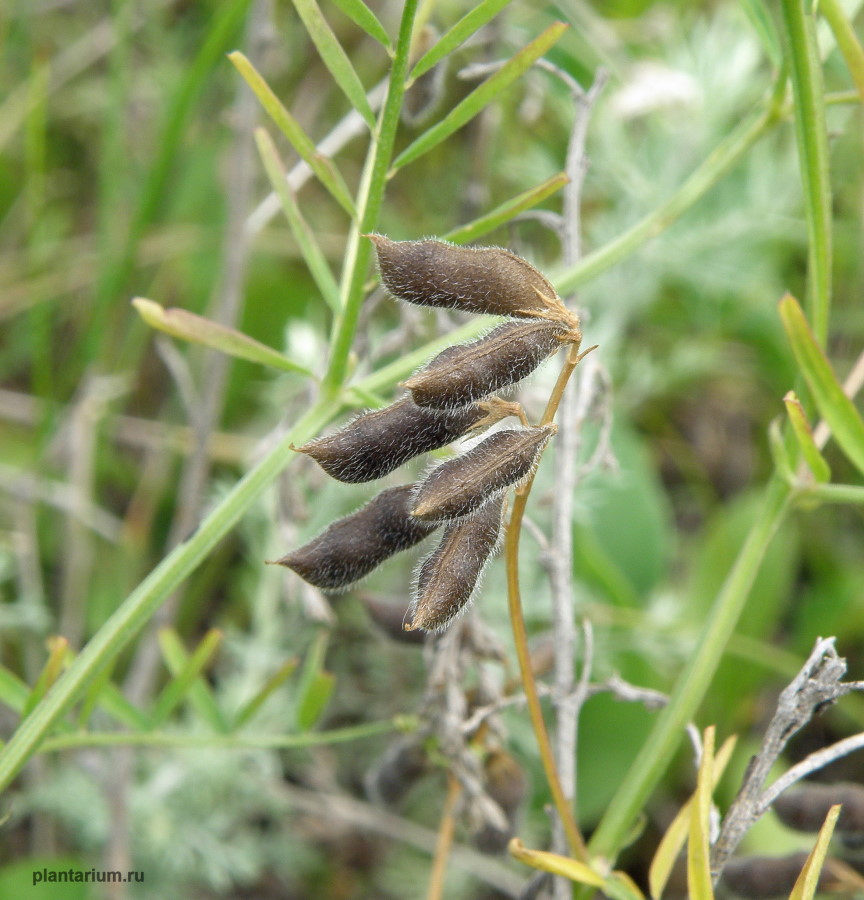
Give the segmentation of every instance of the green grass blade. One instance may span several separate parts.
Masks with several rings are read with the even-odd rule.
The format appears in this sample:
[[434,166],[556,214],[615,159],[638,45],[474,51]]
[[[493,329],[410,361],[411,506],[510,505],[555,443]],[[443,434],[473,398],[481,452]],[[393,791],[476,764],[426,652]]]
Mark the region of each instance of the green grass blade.
[[471,242],[507,223],[520,213],[535,206],[565,186],[569,180],[568,176],[563,172],[555,175],[541,183],[511,198],[486,214],[443,235],[444,239],[460,244]]
[[19,713],[24,709],[30,690],[26,683],[4,666],[0,665],[0,701],[14,711]]
[[235,51],[227,55],[229,59],[253,91],[267,114],[288,140],[299,155],[310,167],[318,179],[348,214],[353,218],[355,214],[354,202],[341,174],[332,161],[318,152],[317,148],[294,117],[279,100],[266,82],[243,53]]
[[417,159],[462,127],[490,103],[499,94],[518,78],[559,39],[568,26],[560,22],[555,22],[510,59],[499,69],[476,88],[441,120],[421,135],[400,154],[392,164],[397,169]]
[[784,398],[784,403],[799,447],[806,463],[817,482],[830,482],[831,474],[830,467],[815,442],[812,430],[803,407],[795,393],[791,390]]
[[322,631],[314,640],[303,663],[297,692],[295,713],[296,725],[300,731],[309,730],[319,719],[332,692],[334,681],[332,674],[323,670],[328,638],[328,634]]
[[849,19],[838,0],[820,0],[819,11],[825,18],[829,25],[861,99],[864,103],[864,50]]
[[295,657],[282,664],[276,672],[269,676],[261,687],[250,700],[241,707],[236,713],[231,730],[234,731],[240,728],[252,719],[269,697],[284,683],[288,680],[298,667],[299,660]]
[[831,807],[821,828],[816,843],[807,860],[792,890],[789,900],[812,900],[816,894],[820,875],[823,867],[835,826],[841,810],[840,804]]
[[779,306],[781,318],[797,362],[811,391],[817,409],[828,425],[841,448],[860,472],[864,473],[864,421],[852,402],[845,394],[829,363],[808,324],[800,305],[792,295],[786,294],[781,300]]
[[206,666],[211,662],[223,639],[223,633],[217,629],[210,629],[190,656],[187,653],[175,631],[165,628],[158,636],[164,659],[174,677],[162,690],[154,703],[151,718],[154,727],[161,725],[171,713],[188,695],[196,710],[216,731],[227,731],[227,724],[209,690],[199,678]]
[[[211,75],[213,68],[221,62],[227,46],[232,42],[246,15],[250,0],[231,0],[216,7],[206,39],[186,70],[185,76],[171,99],[165,121],[155,145],[158,155],[144,180],[128,230],[122,242],[122,249],[103,269],[103,275],[96,287],[96,296],[91,314],[93,325],[86,339],[86,351],[82,356],[89,360],[97,349],[105,349],[106,336],[116,334],[118,330],[107,325],[109,311],[119,296],[126,294],[126,285],[135,265],[139,243],[148,226],[157,219],[169,190],[170,178],[175,169],[179,149],[191,117],[198,112],[196,101]],[[125,369],[128,365],[127,341],[117,341],[111,349],[111,360]]]
[[150,326],[171,336],[218,350],[230,356],[289,372],[299,373],[311,377],[312,372],[275,350],[236,330],[179,308],[164,308],[159,304],[149,299],[138,297],[131,301],[143,320]]
[[260,155],[272,187],[279,198],[292,232],[313,278],[326,303],[335,313],[339,313],[340,305],[339,288],[335,278],[312,230],[301,213],[295,197],[286,177],[286,173],[272,139],[264,129],[258,128],[254,134]]
[[100,708],[118,722],[136,731],[148,731],[153,728],[153,724],[148,715],[128,700],[113,682],[107,682],[98,694],[97,701]]
[[482,0],[447,31],[418,61],[411,72],[410,81],[415,80],[435,66],[444,58],[464,43],[469,37],[486,24],[512,1],[510,0]]
[[311,39],[315,45],[322,59],[336,82],[356,110],[364,119],[372,131],[375,127],[375,117],[367,98],[366,92],[349,59],[320,10],[316,0],[293,0],[295,6]]
[[365,3],[361,0],[333,0],[339,9],[372,38],[376,40],[389,50],[392,46],[390,38],[380,21]]
[[782,56],[779,36],[772,18],[765,5],[764,0],[739,0],[742,9],[761,42],[773,66],[780,67]]
[[796,480],[793,462],[780,422],[779,418],[772,421],[769,427],[769,448],[776,471],[789,485],[795,485]]
[[806,488],[800,491],[799,495],[802,500],[814,500],[826,503],[835,503],[859,505],[864,504],[864,486],[840,484],[818,484]]
[[22,716],[27,717],[41,701],[58,678],[62,670],[69,648],[66,638],[55,636],[48,639],[49,654],[46,662],[22,709]]
[[697,781],[697,789],[691,805],[687,857],[688,900],[713,900],[714,896],[711,877],[709,841],[710,837],[710,812],[713,782],[714,750],[714,727],[712,725],[704,731],[702,752]]
[[808,283],[807,298],[808,316],[818,341],[824,347],[827,336],[831,297],[832,271],[832,207],[829,171],[829,156],[824,103],[824,88],[813,15],[805,9],[806,0],[781,0],[780,6],[786,44],[786,53],[793,90],[795,126],[808,235]]

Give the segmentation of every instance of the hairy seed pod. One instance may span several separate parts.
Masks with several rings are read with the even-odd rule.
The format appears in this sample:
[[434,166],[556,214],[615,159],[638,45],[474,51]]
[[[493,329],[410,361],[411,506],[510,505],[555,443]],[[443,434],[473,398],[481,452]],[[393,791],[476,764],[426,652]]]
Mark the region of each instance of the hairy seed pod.
[[[729,861],[723,869],[721,883],[739,897],[755,900],[763,900],[763,898],[788,897],[808,859],[807,852],[800,852],[783,857],[745,857]],[[824,886],[832,877],[830,858],[822,870],[819,879],[819,885]]]
[[510,430],[501,430],[491,435],[464,454],[448,460],[434,468],[416,490],[411,513],[419,519],[432,522],[442,522],[467,516],[501,494],[509,487],[522,481],[532,472],[543,449],[558,427],[553,424],[543,426]]
[[560,316],[569,323],[574,319],[561,302],[552,284],[535,268],[522,258],[500,247],[463,247],[435,240],[395,241],[378,234],[369,234],[375,245],[382,282],[394,296],[416,304],[441,308],[453,308],[468,312],[521,317],[532,317],[550,315]]
[[312,457],[331,477],[346,483],[360,483],[383,477],[414,457],[449,444],[474,428],[494,423],[504,416],[512,414],[515,405],[495,398],[483,403],[475,403],[449,410],[442,410],[417,406],[410,397],[404,397],[387,407],[358,416],[336,434],[309,442],[296,450]]
[[415,485],[404,485],[384,490],[353,514],[336,521],[311,541],[274,562],[292,569],[309,583],[324,590],[337,591],[345,589],[368,574],[389,557],[416,544],[433,531],[436,525],[421,521],[409,514]]
[[799,785],[796,789],[781,794],[773,803],[773,809],[782,822],[790,828],[806,832],[818,832],[822,826],[830,807],[836,804],[842,804],[842,808],[835,828],[840,832],[852,832],[864,834],[864,786],[856,783],[845,783],[825,784],[812,782]]
[[499,546],[502,529],[503,498],[499,497],[478,511],[475,515],[452,524],[445,530],[439,545],[418,567],[413,601],[410,610],[411,622],[405,625],[406,630],[441,631],[458,615],[465,610],[488,562]]
[[419,405],[440,408],[449,408],[469,403],[522,380],[565,343],[578,341],[581,337],[559,324],[543,320],[503,323],[475,341],[450,347],[441,352],[402,385],[411,391],[414,402]]

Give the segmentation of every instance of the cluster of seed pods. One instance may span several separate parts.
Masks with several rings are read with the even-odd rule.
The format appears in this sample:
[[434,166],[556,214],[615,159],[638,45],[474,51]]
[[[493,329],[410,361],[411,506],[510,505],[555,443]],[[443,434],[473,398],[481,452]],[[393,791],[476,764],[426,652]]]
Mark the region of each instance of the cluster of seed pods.
[[[493,395],[521,381],[562,346],[581,342],[578,318],[566,308],[547,279],[525,260],[499,247],[465,248],[433,240],[397,242],[373,233],[382,283],[396,298],[421,305],[509,317],[477,340],[445,349],[401,385],[409,392],[386,408],[360,415],[339,431],[295,449],[313,458],[332,478],[352,484],[383,478],[406,462],[515,414],[525,421],[520,407]],[[385,489],[354,513],[333,523],[313,540],[276,561],[325,591],[347,590],[392,555],[413,546],[438,528],[444,528],[439,546],[417,566],[407,629],[441,630],[466,608],[487,564],[501,543],[505,493],[528,478],[556,428],[554,424],[498,430],[468,451],[431,468],[421,482]]]

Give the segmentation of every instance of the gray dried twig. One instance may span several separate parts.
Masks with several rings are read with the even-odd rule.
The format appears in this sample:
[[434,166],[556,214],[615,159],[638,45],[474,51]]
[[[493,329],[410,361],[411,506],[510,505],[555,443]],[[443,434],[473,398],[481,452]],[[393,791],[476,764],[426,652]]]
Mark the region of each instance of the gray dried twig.
[[854,736],[815,753],[791,769],[767,789],[764,785],[769,773],[791,738],[818,713],[841,697],[853,691],[864,690],[864,683],[840,681],[846,670],[846,661],[836,653],[833,638],[818,639],[810,656],[798,674],[780,695],[775,713],[768,727],[759,751],[750,761],[742,786],[723,822],[719,838],[712,849],[712,876],[716,882],[729,858],[746,832],[767,810],[781,792],[800,779],[833,761],[864,746],[864,733]]

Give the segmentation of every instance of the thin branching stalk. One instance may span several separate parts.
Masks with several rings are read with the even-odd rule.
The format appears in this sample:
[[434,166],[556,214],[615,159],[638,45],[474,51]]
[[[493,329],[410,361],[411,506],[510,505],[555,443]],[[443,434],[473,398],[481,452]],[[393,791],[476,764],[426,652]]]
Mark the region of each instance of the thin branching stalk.
[[[516,492],[509,524],[506,531],[504,551],[508,590],[508,605],[521,679],[546,778],[571,851],[580,862],[588,859],[586,845],[573,816],[569,802],[562,789],[547,728],[544,721],[537,685],[532,671],[527,632],[521,605],[518,554],[522,520],[533,481],[533,476]],[[568,381],[580,359],[586,354],[578,354],[578,346],[573,346],[555,384],[540,424],[545,425],[553,421]]]

